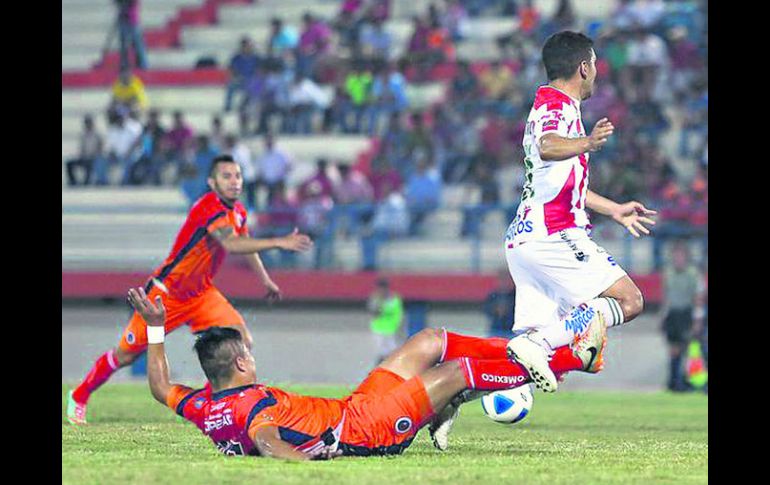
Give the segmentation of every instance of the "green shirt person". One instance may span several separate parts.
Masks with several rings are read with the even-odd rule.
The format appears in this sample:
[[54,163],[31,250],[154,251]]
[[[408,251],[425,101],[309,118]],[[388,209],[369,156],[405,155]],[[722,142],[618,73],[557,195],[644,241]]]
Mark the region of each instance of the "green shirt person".
[[373,316],[370,326],[377,351],[377,365],[381,362],[394,350],[398,348],[403,317],[403,302],[398,294],[391,292],[388,280],[384,279],[378,279],[376,288],[370,296],[368,302],[368,309]]

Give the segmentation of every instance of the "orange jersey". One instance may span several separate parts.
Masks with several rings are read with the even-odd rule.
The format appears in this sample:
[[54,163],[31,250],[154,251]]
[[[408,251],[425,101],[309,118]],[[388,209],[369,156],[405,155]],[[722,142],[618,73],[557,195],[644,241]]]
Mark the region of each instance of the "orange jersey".
[[406,380],[387,370],[378,368],[350,395],[342,399],[333,399],[299,395],[276,388],[255,384],[210,393],[206,388],[195,390],[182,386],[175,386],[167,398],[167,405],[183,417],[192,422],[217,445],[221,452],[232,455],[260,455],[250,436],[262,426],[276,426],[281,439],[291,444],[299,451],[313,452],[324,446],[334,445],[346,455],[362,456],[400,454],[409,446],[419,429],[431,420],[433,411],[422,381],[419,377]]
[[[212,286],[212,279],[224,260],[225,250],[210,233],[224,227],[232,227],[237,235],[247,235],[246,210],[238,200],[233,207],[226,206],[215,192],[209,192],[196,201],[176,238],[171,252],[164,262],[153,274],[152,278],[162,283],[172,297],[185,299],[199,294]],[[151,285],[148,284],[147,292]]]

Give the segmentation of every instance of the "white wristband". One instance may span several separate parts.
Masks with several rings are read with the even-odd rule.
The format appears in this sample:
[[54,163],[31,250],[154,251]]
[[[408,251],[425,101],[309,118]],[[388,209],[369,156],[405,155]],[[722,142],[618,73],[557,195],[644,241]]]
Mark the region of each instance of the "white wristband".
[[147,325],[147,336],[148,344],[159,344],[164,342],[165,336],[165,330],[164,326],[151,326]]

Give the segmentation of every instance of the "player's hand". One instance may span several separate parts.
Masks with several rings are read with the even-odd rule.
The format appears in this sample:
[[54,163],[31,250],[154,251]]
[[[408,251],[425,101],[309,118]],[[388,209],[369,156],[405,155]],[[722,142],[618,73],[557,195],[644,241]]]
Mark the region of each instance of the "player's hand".
[[311,456],[311,460],[330,460],[342,456],[343,454],[342,450],[336,449],[332,446],[325,446],[317,451],[308,454]]
[[280,248],[292,251],[305,251],[309,249],[313,246],[313,242],[308,235],[298,233],[298,228],[295,227],[292,233],[280,239]]
[[131,288],[128,292],[128,299],[131,304],[144,319],[148,326],[164,326],[166,316],[166,312],[160,295],[156,296],[155,301],[155,305],[148,297],[142,287],[136,288]]
[[658,212],[646,208],[641,203],[634,201],[623,204],[619,204],[617,208],[611,215],[612,219],[627,229],[634,237],[639,238],[640,232],[646,235],[650,234],[649,229],[644,224],[651,226],[657,223],[648,216],[655,216]]
[[600,150],[607,141],[609,137],[614,131],[614,127],[610,121],[606,118],[601,118],[595,125],[591,134],[588,138],[589,144],[589,151],[594,152]]
[[265,297],[270,305],[271,304],[276,301],[280,301],[282,298],[282,294],[281,290],[271,279],[264,283],[267,290]]

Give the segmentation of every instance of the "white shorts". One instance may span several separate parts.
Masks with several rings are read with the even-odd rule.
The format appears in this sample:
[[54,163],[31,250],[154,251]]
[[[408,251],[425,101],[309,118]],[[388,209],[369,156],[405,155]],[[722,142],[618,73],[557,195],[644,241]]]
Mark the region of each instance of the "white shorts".
[[516,286],[514,329],[542,328],[562,320],[575,306],[597,297],[627,274],[608,252],[591,240],[584,229],[572,228],[553,234],[542,240],[530,241],[511,247],[511,241],[506,239],[504,249],[510,274]]

